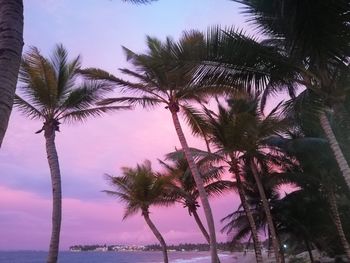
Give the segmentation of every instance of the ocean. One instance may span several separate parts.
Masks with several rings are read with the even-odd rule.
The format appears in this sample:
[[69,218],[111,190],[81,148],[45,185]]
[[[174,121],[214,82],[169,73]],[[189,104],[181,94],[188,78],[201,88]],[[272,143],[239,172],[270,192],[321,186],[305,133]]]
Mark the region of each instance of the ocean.
[[[70,252],[60,252],[59,257],[59,263],[162,263],[162,254],[159,252]],[[0,263],[44,263],[48,252],[34,251],[0,251]],[[169,252],[169,259],[171,263],[210,263],[210,257],[208,252]],[[220,254],[221,263],[236,262],[240,262],[233,259],[233,255],[229,254]]]

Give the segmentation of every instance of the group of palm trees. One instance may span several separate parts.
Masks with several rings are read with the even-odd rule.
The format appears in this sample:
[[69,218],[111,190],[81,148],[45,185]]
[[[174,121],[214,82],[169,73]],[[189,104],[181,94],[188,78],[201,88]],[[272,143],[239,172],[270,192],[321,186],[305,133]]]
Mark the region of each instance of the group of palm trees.
[[[43,126],[37,133],[44,132],[48,160],[52,181],[53,201],[52,230],[48,262],[57,262],[61,222],[61,177],[54,137],[62,122],[73,122],[115,111],[132,109],[136,106],[152,109],[161,104],[169,111],[182,148],[167,155],[166,161],[160,161],[163,171],[153,171],[149,161],[132,168],[122,168],[122,176],[106,176],[113,189],[104,191],[122,200],[126,207],[124,218],[140,212],[162,247],[164,262],[168,262],[165,240],[150,219],[150,205],[170,205],[180,201],[195,220],[203,236],[210,246],[211,262],[219,262],[213,216],[208,198],[230,191],[237,191],[242,205],[223,219],[224,229],[234,241],[253,240],[257,263],[264,262],[260,231],[265,230],[275,262],[285,262],[282,242],[294,243],[308,251],[313,262],[313,247],[331,253],[344,253],[350,261],[349,228],[343,222],[349,218],[350,194],[349,139],[348,133],[350,108],[349,104],[350,2],[346,0],[268,0],[236,0],[244,5],[250,21],[255,24],[258,37],[246,35],[243,31],[231,28],[212,27],[206,34],[196,31],[185,32],[178,42],[169,37],[164,42],[147,36],[147,51],[139,54],[123,47],[127,59],[133,67],[119,70],[126,79],[97,68],[82,69],[79,57],[70,60],[64,47],[58,44],[50,58],[44,57],[37,48],[32,48],[23,56],[19,74],[20,85],[15,100],[16,107],[29,118],[43,120]],[[202,138],[208,148],[204,151],[189,147],[179,119],[180,112],[196,137]],[[280,103],[268,112],[265,107],[271,96],[287,91],[289,99]],[[294,185],[294,192],[281,195],[281,185]],[[197,211],[199,207],[203,207],[206,223],[202,223]],[[120,96],[113,97],[110,91],[117,91]],[[223,174],[230,175],[230,180],[222,179]]]

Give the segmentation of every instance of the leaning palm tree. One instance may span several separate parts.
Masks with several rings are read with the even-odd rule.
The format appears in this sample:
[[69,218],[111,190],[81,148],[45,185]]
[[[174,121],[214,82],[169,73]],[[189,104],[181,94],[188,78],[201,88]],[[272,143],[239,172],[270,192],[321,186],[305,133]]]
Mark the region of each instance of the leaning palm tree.
[[35,119],[43,121],[43,126],[37,133],[44,132],[44,136],[46,141],[46,147],[47,157],[51,175],[53,199],[52,226],[52,231],[48,257],[47,262],[52,263],[57,261],[59,246],[59,242],[61,223],[61,201],[62,197],[61,188],[61,177],[57,151],[55,144],[55,137],[56,133],[59,129],[61,122],[73,122],[86,120],[86,118],[99,116],[106,112],[129,108],[128,107],[110,106],[95,107],[94,103],[103,98],[105,93],[111,90],[109,87],[92,81],[76,81],[77,71],[80,67],[80,56],[68,61],[68,54],[65,48],[61,45],[57,45],[50,59],[43,57],[37,48],[33,47],[23,56],[19,77],[22,85],[18,88],[19,92],[15,97],[15,107],[30,119]]
[[255,95],[247,95],[246,97],[233,99],[229,100],[229,107],[227,108],[219,104],[218,114],[206,110],[206,119],[208,135],[210,141],[219,154],[223,155],[224,159],[230,166],[230,170],[235,176],[243,208],[249,221],[256,250],[257,261],[261,262],[261,246],[258,238],[256,225],[250,212],[250,207],[246,200],[246,196],[241,177],[247,174],[247,170],[252,174],[260,196],[265,213],[269,232],[271,236],[276,262],[280,262],[281,258],[280,253],[280,247],[269,205],[265,190],[261,180],[262,175],[267,174],[271,174],[271,167],[278,167],[282,169],[282,165],[290,163],[278,150],[276,147],[271,147],[268,143],[268,138],[281,132],[286,128],[286,122],[277,115],[278,106],[274,109],[265,118],[260,111],[258,105],[258,97]]
[[167,192],[167,186],[169,183],[169,177],[160,176],[152,170],[150,161],[145,161],[144,164],[139,165],[135,168],[124,167],[122,170],[123,176],[118,177],[107,175],[106,178],[115,190],[105,190],[104,192],[117,198],[126,205],[125,212],[123,218],[124,220],[140,211],[147,224],[159,242],[162,248],[164,263],[168,263],[167,247],[163,237],[159,231],[151,220],[149,215],[150,213],[149,209],[151,205],[165,205],[169,203],[169,199],[165,197]]
[[[199,216],[197,211],[199,206],[198,200],[199,196],[199,193],[192,175],[187,161],[184,156],[183,151],[177,151],[172,153],[167,154],[166,157],[167,162],[159,160],[160,164],[165,170],[165,174],[171,178],[172,183],[170,186],[169,194],[175,202],[180,202],[184,208],[187,208],[190,216],[193,216],[206,241],[210,244],[210,237]],[[222,195],[223,193],[233,189],[234,183],[231,181],[221,179],[222,175],[224,171],[224,167],[220,166],[216,167],[207,163],[205,157],[206,153],[197,149],[191,149],[194,155],[197,156],[199,154],[204,156],[201,158],[196,158],[197,160],[196,164],[200,172],[204,185],[208,197],[212,197]]]
[[205,43],[203,35],[199,32],[193,31],[194,32],[185,33],[178,43],[168,37],[164,43],[155,38],[147,37],[147,43],[148,51],[143,54],[138,54],[124,47],[123,49],[129,62],[134,66],[134,70],[125,68],[120,71],[127,76],[132,77],[134,81],[125,80],[112,75],[100,69],[88,69],[81,71],[85,76],[97,80],[119,87],[121,92],[129,92],[131,96],[123,96],[115,98],[106,99],[100,102],[100,105],[108,105],[112,103],[127,103],[130,105],[140,105],[145,108],[152,108],[159,105],[164,105],[167,110],[171,113],[172,120],[187,161],[198,189],[200,199],[204,210],[209,232],[210,240],[210,246],[212,262],[216,262],[217,255],[215,226],[212,213],[205,190],[201,176],[196,166],[180,123],[178,114],[181,110],[186,111],[189,102],[203,102],[212,92],[218,92],[218,88],[214,86],[205,85],[196,81],[192,76],[196,68],[183,62],[185,60],[192,60],[197,61],[202,58],[205,51]]
[[[252,174],[249,170],[249,165],[242,164],[246,170],[244,175],[240,174],[244,179],[244,181],[240,183],[240,188],[243,189],[244,198],[237,210],[229,214],[220,221],[225,224],[221,230],[222,232],[226,232],[230,237],[232,243],[243,240],[252,240],[255,250],[257,246],[253,233],[251,225],[251,219],[254,223],[255,231],[263,230],[268,233],[269,247],[273,244],[270,244],[271,238],[266,215],[263,204],[262,205],[260,194],[254,178]],[[274,202],[279,198],[278,189],[279,185],[274,183],[273,177],[269,174],[265,174],[260,177],[271,208],[274,208]],[[257,262],[263,259],[257,258]],[[242,206],[244,202],[246,206]],[[248,208],[249,213],[246,213]],[[252,217],[252,219],[248,217]]]

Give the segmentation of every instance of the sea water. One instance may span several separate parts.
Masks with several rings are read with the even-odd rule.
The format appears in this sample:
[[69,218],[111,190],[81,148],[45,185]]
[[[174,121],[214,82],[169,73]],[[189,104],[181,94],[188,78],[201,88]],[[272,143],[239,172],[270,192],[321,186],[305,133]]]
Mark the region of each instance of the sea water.
[[[162,252],[60,252],[59,257],[59,263],[162,263]],[[47,252],[35,251],[6,251],[0,252],[0,263],[44,263],[47,256]],[[209,252],[169,252],[169,259],[171,263],[210,263],[210,259]],[[221,263],[235,262],[231,254],[220,254]]]

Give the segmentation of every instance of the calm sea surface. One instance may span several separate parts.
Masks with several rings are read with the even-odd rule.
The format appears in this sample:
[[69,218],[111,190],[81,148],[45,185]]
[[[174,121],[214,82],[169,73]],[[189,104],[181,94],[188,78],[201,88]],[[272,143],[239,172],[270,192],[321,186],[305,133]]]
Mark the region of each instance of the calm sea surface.
[[[59,259],[59,263],[162,263],[162,254],[159,252],[60,252]],[[32,251],[14,251],[6,252],[2,251],[0,254],[0,263],[44,263],[48,252]],[[210,258],[208,252],[169,252],[170,263],[210,263]],[[220,257],[222,263],[228,262],[232,263],[232,256],[227,254],[221,254]]]

